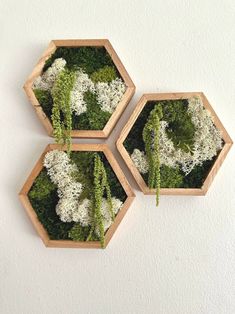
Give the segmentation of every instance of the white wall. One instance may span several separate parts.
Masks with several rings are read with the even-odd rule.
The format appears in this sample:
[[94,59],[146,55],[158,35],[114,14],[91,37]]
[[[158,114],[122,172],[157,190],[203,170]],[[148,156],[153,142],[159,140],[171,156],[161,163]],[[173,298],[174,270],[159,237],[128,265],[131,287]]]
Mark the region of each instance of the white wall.
[[[206,197],[161,197],[159,208],[154,206],[154,197],[145,197],[137,190],[137,186],[115,149],[114,142],[143,92],[194,91],[204,91],[230,134],[234,140],[235,108],[235,26],[235,4],[233,0],[162,1],[158,0],[114,1],[86,0],[82,1],[40,0],[2,0],[0,4],[0,101],[1,105],[0,124],[1,151],[0,156],[1,175],[0,228],[0,314],[89,314],[156,314],[235,314],[235,205],[234,186],[235,180],[234,147],[230,152]],[[106,250],[46,249],[34,230],[17,197],[18,192],[47,143],[51,141],[28,102],[22,89],[24,81],[50,40],[60,38],[109,38],[136,85],[138,91],[108,141],[136,192],[137,197],[111,242]]]

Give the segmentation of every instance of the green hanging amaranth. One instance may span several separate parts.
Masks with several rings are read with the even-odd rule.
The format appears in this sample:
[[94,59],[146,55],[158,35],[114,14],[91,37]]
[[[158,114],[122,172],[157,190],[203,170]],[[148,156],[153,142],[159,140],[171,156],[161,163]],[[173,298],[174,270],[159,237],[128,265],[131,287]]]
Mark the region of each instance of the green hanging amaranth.
[[75,82],[76,76],[75,72],[64,69],[59,75],[53,87],[52,92],[53,103],[52,114],[51,119],[52,117],[53,130],[55,138],[57,143],[62,144],[66,144],[68,153],[70,152],[71,144],[72,115],[71,111],[70,100],[70,94]]
[[157,104],[150,113],[147,121],[144,127],[142,135],[145,146],[145,150],[149,166],[148,179],[148,185],[150,189],[156,188],[156,205],[160,204],[159,203],[160,183],[160,168],[159,145],[159,138],[160,120],[162,117],[162,108]]
[[98,228],[100,240],[102,248],[104,247],[104,234],[105,234],[101,209],[103,197],[105,193],[106,195],[109,206],[109,211],[113,221],[115,217],[113,210],[111,195],[111,192],[105,168],[103,163],[99,155],[95,153],[94,160],[94,169],[93,173],[94,177],[94,192],[92,205],[93,215],[93,225],[91,229],[90,233],[87,239],[89,241],[97,225]]

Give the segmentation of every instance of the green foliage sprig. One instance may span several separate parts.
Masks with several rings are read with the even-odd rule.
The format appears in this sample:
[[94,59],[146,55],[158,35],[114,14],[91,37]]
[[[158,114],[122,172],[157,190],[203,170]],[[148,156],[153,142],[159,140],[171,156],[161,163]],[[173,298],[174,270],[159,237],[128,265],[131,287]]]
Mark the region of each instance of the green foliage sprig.
[[99,230],[99,235],[102,248],[104,247],[104,228],[102,214],[101,212],[102,200],[105,192],[109,206],[109,210],[113,221],[114,219],[114,215],[111,197],[111,192],[105,168],[103,163],[99,155],[95,153],[94,160],[94,169],[93,173],[94,177],[94,184],[93,207],[93,225],[87,240],[89,240],[93,233],[96,226],[98,226]]
[[160,182],[160,168],[159,145],[159,136],[160,120],[162,117],[162,108],[156,105],[150,113],[147,121],[144,127],[142,137],[143,135],[143,140],[145,144],[145,150],[149,166],[148,180],[148,184],[149,188],[156,188],[156,204],[159,205]]
[[64,69],[59,75],[53,87],[52,92],[53,101],[52,116],[52,121],[54,133],[55,139],[56,137],[56,142],[62,144],[66,144],[68,152],[70,152],[71,140],[72,118],[71,108],[70,103],[70,93],[73,87],[75,82],[76,76],[75,72]]

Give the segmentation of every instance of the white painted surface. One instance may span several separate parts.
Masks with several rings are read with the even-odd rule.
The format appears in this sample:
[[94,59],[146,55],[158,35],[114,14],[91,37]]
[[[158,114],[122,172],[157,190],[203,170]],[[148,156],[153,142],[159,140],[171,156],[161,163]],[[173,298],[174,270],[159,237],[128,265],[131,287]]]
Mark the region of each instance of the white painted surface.
[[[230,152],[206,197],[161,197],[159,208],[154,207],[154,197],[145,197],[141,194],[114,147],[114,142],[143,92],[194,91],[204,91],[230,134],[234,140],[235,108],[235,27],[235,1],[204,0],[192,1],[167,0],[107,1],[14,0],[2,0],[0,4],[0,57],[0,81],[1,99],[0,129],[1,147],[0,164],[1,168],[0,237],[0,313],[5,314],[104,314],[235,314],[235,184],[234,147]],[[136,85],[137,91],[131,103],[108,140],[136,192],[136,199],[114,237],[106,250],[46,249],[36,234],[17,197],[18,192],[47,143],[51,142],[24,94],[21,86],[50,40],[58,38],[109,38],[127,69]]]

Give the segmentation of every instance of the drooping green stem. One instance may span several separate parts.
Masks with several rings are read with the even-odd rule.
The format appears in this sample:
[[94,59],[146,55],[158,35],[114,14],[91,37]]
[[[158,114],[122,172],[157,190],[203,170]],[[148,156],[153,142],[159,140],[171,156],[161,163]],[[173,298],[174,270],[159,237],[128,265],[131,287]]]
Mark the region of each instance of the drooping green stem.
[[52,93],[53,103],[52,114],[51,119],[52,117],[53,130],[56,141],[58,143],[67,145],[67,149],[68,153],[70,152],[71,142],[72,117],[70,102],[70,94],[75,82],[76,77],[75,72],[66,69],[61,72],[56,80],[51,93]]
[[143,140],[145,144],[145,150],[149,166],[148,181],[148,185],[150,189],[156,188],[156,205],[158,206],[159,202],[160,184],[160,167],[159,144],[159,138],[160,120],[162,117],[162,112],[161,107],[156,105],[149,115],[147,122],[144,127],[143,132]]
[[104,247],[105,241],[104,235],[105,233],[102,214],[101,209],[102,205],[102,201],[104,193],[106,192],[107,200],[109,205],[109,209],[112,219],[114,219],[114,215],[111,197],[111,192],[107,177],[106,171],[103,163],[99,155],[95,153],[94,162],[94,185],[93,208],[93,225],[91,229],[90,233],[87,239],[88,241],[94,231],[96,226],[98,226],[99,230],[99,234],[100,238],[101,246]]

